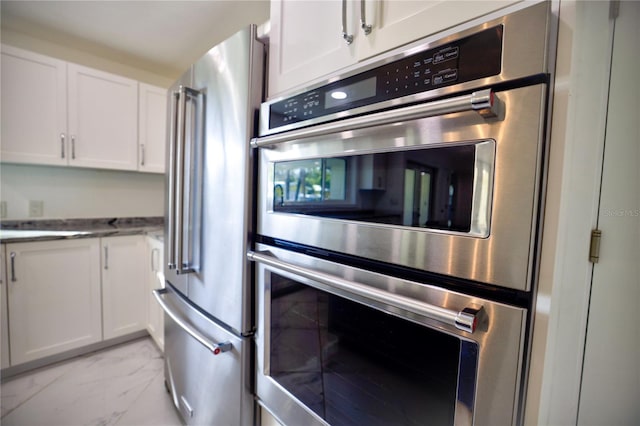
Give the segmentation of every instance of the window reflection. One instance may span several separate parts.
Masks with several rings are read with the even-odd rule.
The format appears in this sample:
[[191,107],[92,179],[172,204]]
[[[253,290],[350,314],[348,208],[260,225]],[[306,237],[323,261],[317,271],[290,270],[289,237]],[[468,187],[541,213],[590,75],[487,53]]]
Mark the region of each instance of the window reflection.
[[[476,151],[477,144],[433,147],[419,149],[279,162],[274,165],[273,211],[302,214],[324,217],[414,227],[469,232],[471,228],[475,194],[477,207],[489,210],[490,204],[492,170],[477,170]],[[475,213],[486,218],[487,214]]]

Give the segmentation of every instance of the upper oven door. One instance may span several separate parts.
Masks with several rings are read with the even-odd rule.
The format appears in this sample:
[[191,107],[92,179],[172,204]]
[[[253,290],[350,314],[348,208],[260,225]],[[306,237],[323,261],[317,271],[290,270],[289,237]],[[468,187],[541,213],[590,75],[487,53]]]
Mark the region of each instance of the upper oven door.
[[[397,265],[520,290],[529,290],[539,198],[546,86],[537,85],[497,93],[502,106],[498,117],[487,118],[473,110],[407,120],[390,121],[386,124],[291,140],[260,149],[260,170],[258,200],[258,233],[264,236]],[[405,108],[396,110],[401,117]]]

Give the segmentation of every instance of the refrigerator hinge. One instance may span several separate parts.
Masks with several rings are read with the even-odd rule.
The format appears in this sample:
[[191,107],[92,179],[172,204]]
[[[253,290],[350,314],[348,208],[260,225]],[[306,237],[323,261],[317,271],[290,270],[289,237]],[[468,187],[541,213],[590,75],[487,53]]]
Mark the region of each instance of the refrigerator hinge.
[[589,254],[589,261],[593,263],[598,263],[600,255],[600,246],[602,231],[598,230],[599,229],[595,229],[591,231],[591,236]]

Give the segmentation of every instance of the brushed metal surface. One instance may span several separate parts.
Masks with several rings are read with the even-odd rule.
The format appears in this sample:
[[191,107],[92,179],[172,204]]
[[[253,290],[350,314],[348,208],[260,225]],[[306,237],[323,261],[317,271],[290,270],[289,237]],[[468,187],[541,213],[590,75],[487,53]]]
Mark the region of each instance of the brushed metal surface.
[[253,425],[253,397],[251,392],[250,339],[238,337],[197,313],[178,296],[169,285],[165,294],[166,301],[178,315],[210,340],[230,342],[233,347],[229,351],[215,355],[183,330],[180,326],[169,317],[165,316],[165,378],[175,405],[186,425],[233,425],[244,426]]
[[[262,95],[264,46],[256,40],[256,27],[251,25],[210,50],[183,75],[170,90],[168,116],[167,170],[166,191],[169,195],[165,210],[165,276],[168,283],[167,302],[172,304],[174,312],[191,325],[204,340],[231,343],[231,350],[215,356],[169,317],[165,317],[165,379],[172,393],[172,397],[186,424],[229,425],[253,425],[255,416],[252,389],[251,341],[245,336],[253,333],[253,285],[251,267],[245,256],[251,238],[253,223],[253,152],[248,146],[254,131],[254,117]],[[191,94],[183,120],[177,120],[177,106],[170,95],[182,86],[188,87]],[[206,319],[180,297],[177,291],[213,319]],[[185,131],[184,143],[176,144],[175,133]],[[178,203],[175,187],[181,185],[183,204]],[[179,257],[183,257],[185,264],[170,266]],[[183,214],[184,221],[175,220],[176,211]]]
[[[271,99],[261,105],[259,135],[263,136],[338,119],[366,113],[373,111],[440,97],[542,73],[549,73],[549,59],[547,55],[548,34],[550,25],[550,2],[542,2],[520,10],[475,26],[464,25],[448,30],[447,35],[437,34],[350,67],[313,84]],[[437,89],[333,114],[275,128],[269,130],[269,108],[271,104],[325,85],[412,55],[419,52],[441,46],[483,30],[498,25],[504,25],[503,53],[502,70],[498,75]]]
[[[504,120],[485,120],[474,112],[457,113],[387,125],[282,143],[271,149],[259,149],[258,234],[399,265],[520,290],[530,290],[533,256],[534,233],[537,217],[545,109],[545,85],[537,85],[498,93],[505,105]],[[495,141],[495,157],[489,231],[485,238],[457,232],[436,232],[428,229],[366,223],[283,213],[273,211],[273,165],[276,161],[350,155],[433,146],[444,146],[463,143],[476,143],[482,141]]]
[[[345,291],[341,291],[310,279],[302,277],[256,262],[256,276],[258,284],[258,328],[255,336],[257,347],[257,395],[261,403],[286,424],[324,425],[328,424],[306,407],[269,376],[270,330],[271,274],[276,273],[301,283],[375,308],[470,342],[476,342],[479,348],[475,402],[472,414],[474,425],[507,425],[516,423],[519,388],[521,377],[526,310],[442,289],[428,284],[413,282],[342,265],[258,243],[255,249],[269,252],[277,259],[291,264],[367,284],[374,288],[393,293],[447,309],[460,310],[469,305],[482,306],[486,315],[474,334],[459,330],[454,327],[405,310],[390,303],[383,303],[358,296]],[[457,412],[455,424],[469,424],[467,417]]]
[[[252,26],[237,33],[227,40],[208,51],[176,85],[185,85],[201,94],[195,101],[193,119],[187,119],[196,140],[194,146],[202,145],[187,156],[185,170],[194,173],[185,180],[185,221],[182,231],[186,236],[185,255],[190,261],[191,273],[177,275],[174,269],[165,268],[166,279],[205,311],[226,324],[239,334],[250,334],[253,329],[251,302],[252,284],[249,264],[245,257],[253,227],[253,152],[249,147],[249,141],[254,135],[254,116],[261,100],[264,53],[264,46],[256,40],[256,27]],[[175,223],[167,207],[168,224]],[[168,180],[167,189],[172,188]]]

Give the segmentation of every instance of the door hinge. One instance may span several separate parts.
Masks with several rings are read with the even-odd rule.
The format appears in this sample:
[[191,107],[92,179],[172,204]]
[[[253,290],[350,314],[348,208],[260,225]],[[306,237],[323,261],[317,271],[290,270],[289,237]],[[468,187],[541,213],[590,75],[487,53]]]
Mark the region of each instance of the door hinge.
[[589,255],[589,261],[593,263],[598,263],[600,255],[600,246],[602,231],[596,229],[591,231],[591,237]]
[[610,6],[609,15],[610,19],[614,20],[618,18],[619,14],[620,4],[620,0],[610,0]]

